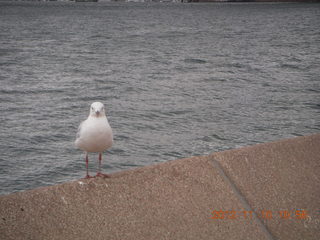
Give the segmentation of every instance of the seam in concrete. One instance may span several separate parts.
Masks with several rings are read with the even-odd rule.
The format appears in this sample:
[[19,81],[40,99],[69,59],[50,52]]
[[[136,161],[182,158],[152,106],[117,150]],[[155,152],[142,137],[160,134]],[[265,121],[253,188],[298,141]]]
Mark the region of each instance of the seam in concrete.
[[240,191],[231,179],[227,176],[220,163],[211,156],[211,157],[210,161],[215,169],[217,169],[218,172],[221,176],[230,186],[232,190],[236,196],[240,201],[244,207],[246,211],[251,211],[253,216],[253,218],[257,223],[260,228],[266,235],[269,240],[275,240],[274,236],[271,233],[265,224],[263,224],[263,223],[249,204],[245,197],[244,197]]

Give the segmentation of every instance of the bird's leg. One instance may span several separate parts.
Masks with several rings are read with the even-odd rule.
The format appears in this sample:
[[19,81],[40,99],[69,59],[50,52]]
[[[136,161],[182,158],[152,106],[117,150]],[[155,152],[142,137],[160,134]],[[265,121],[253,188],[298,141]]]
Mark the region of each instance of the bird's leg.
[[98,174],[102,173],[101,172],[101,167],[102,157],[102,153],[99,153],[99,165]]
[[101,167],[102,157],[102,153],[99,153],[99,168],[97,173],[97,177],[98,176],[106,178],[110,176],[109,175],[101,173]]
[[88,164],[89,165],[88,153],[86,153],[86,177],[85,178],[87,179],[92,177],[89,175],[89,171],[88,166],[89,168]]

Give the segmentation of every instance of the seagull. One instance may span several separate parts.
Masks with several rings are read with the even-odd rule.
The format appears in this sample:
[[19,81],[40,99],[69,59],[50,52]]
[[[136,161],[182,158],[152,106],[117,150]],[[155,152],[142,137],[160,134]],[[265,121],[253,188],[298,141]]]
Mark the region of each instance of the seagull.
[[106,116],[105,109],[104,105],[100,102],[95,102],[91,104],[90,111],[88,118],[80,124],[77,134],[75,142],[75,146],[85,152],[86,170],[86,178],[90,178],[93,177],[89,175],[88,164],[89,163],[88,154],[90,152],[99,152],[99,168],[97,172],[96,176],[105,177],[110,177],[106,174],[101,173],[102,152],[108,149],[112,146],[113,142],[113,135],[112,130],[109,124]]

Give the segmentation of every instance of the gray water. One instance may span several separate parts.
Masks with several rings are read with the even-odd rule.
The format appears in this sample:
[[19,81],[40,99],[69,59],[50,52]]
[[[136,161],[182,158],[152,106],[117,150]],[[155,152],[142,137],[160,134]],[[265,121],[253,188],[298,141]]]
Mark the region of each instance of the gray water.
[[[222,150],[319,132],[320,88],[320,4],[187,4],[69,3],[65,2],[43,3],[0,2],[0,120],[0,193],[4,194],[78,179],[85,176],[84,154],[73,146],[79,123],[87,117],[91,103],[98,100],[105,104],[109,121],[114,131],[115,139],[113,148],[104,154],[103,168],[105,172],[113,172],[195,155],[203,155]],[[97,155],[90,154],[90,170],[93,175],[97,167]]]

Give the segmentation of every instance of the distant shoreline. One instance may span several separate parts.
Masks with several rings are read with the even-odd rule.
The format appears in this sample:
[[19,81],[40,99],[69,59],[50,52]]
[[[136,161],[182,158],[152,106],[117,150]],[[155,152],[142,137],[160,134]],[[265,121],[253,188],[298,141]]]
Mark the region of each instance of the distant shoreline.
[[183,3],[183,1],[196,2],[276,2],[283,3],[298,2],[305,3],[316,2],[320,2],[320,0],[181,0]]
[[320,3],[320,0],[0,0],[0,2],[47,2],[51,1],[68,2],[171,2],[192,3],[211,3],[209,2],[216,3],[255,3],[253,2],[262,3],[272,2],[277,3]]

